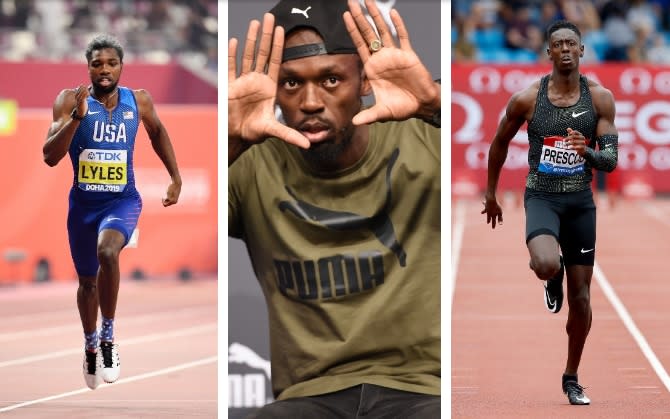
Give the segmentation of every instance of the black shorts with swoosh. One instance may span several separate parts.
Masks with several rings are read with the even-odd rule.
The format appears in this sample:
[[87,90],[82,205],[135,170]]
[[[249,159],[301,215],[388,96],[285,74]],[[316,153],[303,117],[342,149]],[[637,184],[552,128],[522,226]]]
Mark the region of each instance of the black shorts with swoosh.
[[575,192],[565,192],[559,193],[538,191],[527,187],[524,196],[524,205],[526,213],[526,243],[536,236],[543,234],[553,235],[559,242],[563,256],[565,265],[584,265],[593,266],[595,258],[596,226],[596,209],[591,189]]

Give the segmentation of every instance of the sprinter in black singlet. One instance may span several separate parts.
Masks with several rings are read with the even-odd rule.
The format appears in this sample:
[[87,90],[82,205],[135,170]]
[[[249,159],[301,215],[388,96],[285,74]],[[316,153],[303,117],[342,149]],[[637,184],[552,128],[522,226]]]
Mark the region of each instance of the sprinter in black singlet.
[[539,279],[543,280],[545,305],[550,312],[556,313],[560,310],[563,299],[562,280],[566,272],[569,311],[566,329],[568,334],[568,356],[562,379],[562,387],[571,404],[582,405],[591,403],[578,383],[577,372],[586,338],[591,326],[590,284],[594,265],[596,233],[596,210],[591,189],[592,169],[610,172],[616,168],[618,153],[618,135],[614,124],[615,104],[611,91],[580,74],[579,63],[584,51],[579,29],[569,21],[557,21],[547,29],[547,53],[553,64],[552,72],[511,97],[491,145],[489,153],[488,178],[483,211],[493,228],[504,219],[496,195],[497,186],[510,142],[523,124],[528,123],[529,152],[528,156],[529,170],[524,198],[526,214],[526,242],[530,256],[530,267]]

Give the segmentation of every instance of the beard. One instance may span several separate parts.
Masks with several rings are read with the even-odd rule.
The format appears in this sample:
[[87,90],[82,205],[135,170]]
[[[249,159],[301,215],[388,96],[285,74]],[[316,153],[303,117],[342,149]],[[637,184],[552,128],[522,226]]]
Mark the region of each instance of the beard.
[[318,168],[329,168],[334,166],[342,155],[346,152],[352,142],[352,135],[344,135],[340,141],[336,141],[336,139],[328,140],[311,145],[309,149],[299,149],[304,159],[312,166]]

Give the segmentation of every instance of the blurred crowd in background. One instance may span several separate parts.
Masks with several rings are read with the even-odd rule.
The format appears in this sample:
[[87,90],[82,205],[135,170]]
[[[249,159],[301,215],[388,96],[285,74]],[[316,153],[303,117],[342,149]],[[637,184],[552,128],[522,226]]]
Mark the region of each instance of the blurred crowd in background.
[[585,46],[584,63],[619,62],[670,64],[670,0],[452,0],[452,61],[465,62],[535,63],[539,60],[547,60],[545,34],[548,26],[557,19],[565,19],[575,23],[582,33],[582,42]]
[[218,30],[217,0],[0,0],[0,59],[11,61],[42,60],[55,61],[85,61],[84,51],[88,42],[97,34],[109,33],[117,37],[123,45],[125,53],[124,62],[136,60],[153,63],[166,63],[176,59],[187,66],[216,74],[217,66],[217,36]]

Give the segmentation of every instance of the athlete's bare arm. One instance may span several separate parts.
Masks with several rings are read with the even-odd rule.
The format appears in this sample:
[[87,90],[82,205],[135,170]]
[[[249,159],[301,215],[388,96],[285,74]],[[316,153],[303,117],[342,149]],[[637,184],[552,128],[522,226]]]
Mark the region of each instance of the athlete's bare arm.
[[137,101],[141,119],[147,133],[151,141],[154,150],[166,168],[171,178],[171,184],[168,186],[166,194],[162,201],[164,206],[169,206],[177,203],[180,194],[182,183],[174,151],[167,131],[157,115],[152,99],[148,92],[142,89],[134,90],[134,94]]
[[508,152],[510,142],[524,123],[532,118],[539,85],[539,81],[524,90],[513,95],[508,102],[505,113],[499,124],[489,150],[488,162],[487,183],[485,194],[484,208],[481,213],[487,215],[487,224],[491,223],[493,228],[503,221],[502,210],[497,200],[496,192],[500,174]]
[[612,92],[600,85],[596,85],[591,88],[592,100],[599,117],[595,135],[600,136],[608,134],[617,135],[618,133],[614,123],[615,113],[615,102]]
[[53,107],[53,120],[47,134],[46,142],[43,147],[43,156],[45,163],[52,167],[56,165],[67,153],[72,140],[80,121],[72,118],[71,114],[75,106],[77,115],[84,116],[88,107],[86,99],[89,95],[88,87],[81,85],[75,89],[63,89],[56,98]]
[[618,133],[614,124],[615,110],[615,103],[611,91],[590,80],[589,85],[591,93],[593,105],[598,117],[596,128],[595,139],[590,139],[598,142],[598,149],[592,148],[587,146],[587,139],[580,132],[570,129],[568,131],[566,141],[569,147],[585,158],[593,168],[604,171],[611,172],[616,167],[618,158]]
[[594,106],[599,117],[596,130],[596,139],[598,142],[598,151],[588,150],[585,158],[594,168],[609,172],[613,171],[616,167],[618,159],[618,132],[614,123],[615,115],[615,102],[612,92],[600,85],[595,85],[591,90]]

